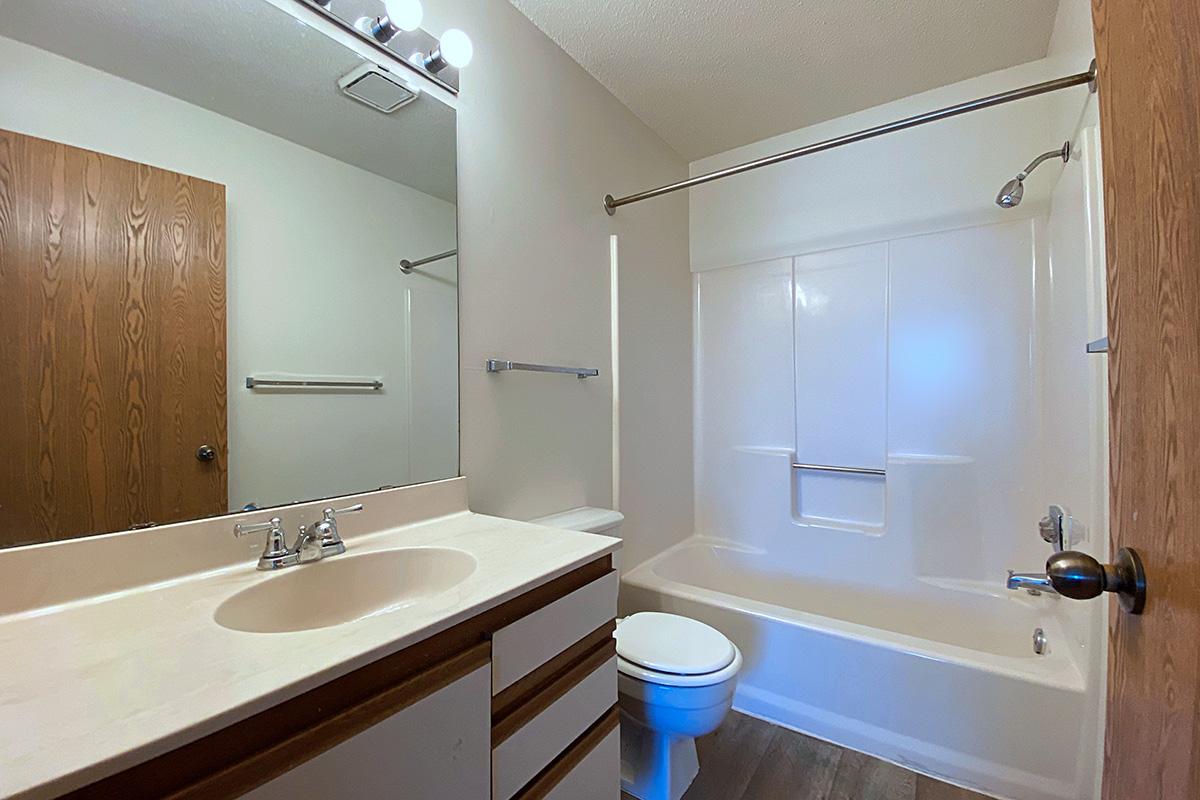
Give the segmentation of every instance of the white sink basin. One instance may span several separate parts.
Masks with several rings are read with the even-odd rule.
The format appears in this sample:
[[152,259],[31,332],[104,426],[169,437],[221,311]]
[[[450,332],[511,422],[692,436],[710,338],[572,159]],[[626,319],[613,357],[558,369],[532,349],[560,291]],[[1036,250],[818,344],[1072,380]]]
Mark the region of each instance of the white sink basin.
[[271,633],[303,631],[343,624],[400,608],[454,588],[468,578],[476,570],[476,559],[468,553],[457,549],[433,547],[413,547],[331,557],[325,560],[286,569],[234,594],[219,605],[214,614],[215,621],[226,628],[248,632]]

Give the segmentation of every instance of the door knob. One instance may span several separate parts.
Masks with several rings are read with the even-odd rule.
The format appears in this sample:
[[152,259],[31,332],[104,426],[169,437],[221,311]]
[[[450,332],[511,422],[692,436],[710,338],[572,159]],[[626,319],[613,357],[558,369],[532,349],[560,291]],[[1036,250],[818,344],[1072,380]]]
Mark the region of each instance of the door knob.
[[215,449],[205,443],[198,448],[195,454],[196,459],[202,462],[209,462],[214,461],[216,457],[216,453]]
[[1103,564],[1087,554],[1076,551],[1057,552],[1046,561],[1046,573],[1053,587],[1060,595],[1073,599],[1091,599],[1105,592],[1113,592],[1117,594],[1123,608],[1130,614],[1140,614],[1144,608],[1146,593],[1146,580],[1141,560],[1136,551],[1130,548],[1121,548],[1117,553],[1113,564]]

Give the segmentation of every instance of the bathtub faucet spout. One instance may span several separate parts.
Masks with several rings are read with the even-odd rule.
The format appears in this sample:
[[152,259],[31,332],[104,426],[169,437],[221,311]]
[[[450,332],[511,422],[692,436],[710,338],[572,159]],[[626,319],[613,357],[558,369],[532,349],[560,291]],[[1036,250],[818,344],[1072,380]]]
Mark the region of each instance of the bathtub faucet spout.
[[1009,570],[1006,585],[1008,590],[1019,590],[1024,589],[1032,593],[1039,593],[1043,592],[1057,594],[1048,576],[1043,573],[1019,573]]

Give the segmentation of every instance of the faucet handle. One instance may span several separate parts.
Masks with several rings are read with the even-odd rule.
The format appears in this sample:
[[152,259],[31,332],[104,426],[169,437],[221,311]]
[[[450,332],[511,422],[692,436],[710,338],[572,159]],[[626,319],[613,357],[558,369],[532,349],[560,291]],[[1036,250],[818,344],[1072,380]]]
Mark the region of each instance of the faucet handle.
[[323,520],[328,522],[333,521],[335,517],[345,514],[361,512],[365,509],[362,503],[358,503],[350,506],[339,509],[328,507],[323,510]]
[[1041,519],[1038,524],[1039,532],[1042,539],[1051,545],[1056,553],[1064,551],[1068,544],[1066,532],[1067,514],[1061,506],[1051,505],[1048,510],[1048,514]]
[[238,538],[253,533],[264,531],[269,531],[282,534],[283,530],[281,517],[273,517],[269,520],[257,523],[246,523],[240,522],[235,525],[234,532],[234,536]]

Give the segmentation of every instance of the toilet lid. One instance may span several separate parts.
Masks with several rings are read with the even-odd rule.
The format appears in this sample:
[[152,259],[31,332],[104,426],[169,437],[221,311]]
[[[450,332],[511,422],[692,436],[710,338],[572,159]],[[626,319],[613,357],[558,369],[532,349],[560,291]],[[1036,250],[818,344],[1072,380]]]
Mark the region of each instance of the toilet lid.
[[615,635],[618,655],[625,660],[650,670],[681,675],[698,675],[719,671],[730,665],[734,659],[735,649],[731,642],[719,631],[701,622],[677,615],[655,612],[640,612],[625,618],[618,624]]

